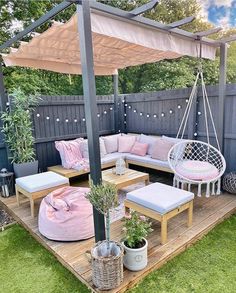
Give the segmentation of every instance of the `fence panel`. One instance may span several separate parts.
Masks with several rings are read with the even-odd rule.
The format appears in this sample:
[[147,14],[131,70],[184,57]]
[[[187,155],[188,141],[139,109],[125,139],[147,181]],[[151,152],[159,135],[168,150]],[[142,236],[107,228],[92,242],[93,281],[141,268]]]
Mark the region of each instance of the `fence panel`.
[[[186,108],[191,89],[179,89],[177,90],[171,90],[148,93],[141,93],[125,95],[124,94],[126,110],[126,131],[129,132],[162,135],[176,136],[180,124]],[[224,150],[227,163],[227,171],[231,171],[236,169],[236,88],[236,84],[228,84],[226,88],[225,111],[225,133]],[[194,138],[201,140],[206,141],[206,132],[202,94],[201,90],[199,88],[197,96],[197,102],[194,106],[190,114],[190,122],[186,131],[185,137]],[[212,113],[215,123],[216,129],[218,126],[218,115],[219,111],[218,104],[218,95],[219,87],[218,86],[208,86],[207,90],[211,107]],[[212,124],[209,128],[210,138],[210,143],[216,146],[216,141],[214,138]],[[209,112],[207,118],[210,118]]]
[[[57,140],[63,140],[74,139],[78,137],[86,137],[86,126],[83,96],[44,96],[35,110],[33,116],[34,132],[37,158],[39,161],[39,165],[41,170],[45,171],[48,166],[60,164],[60,160],[59,155],[55,148],[54,143]],[[114,132],[114,101],[113,96],[97,96],[98,112],[98,121],[100,134],[109,134]]]

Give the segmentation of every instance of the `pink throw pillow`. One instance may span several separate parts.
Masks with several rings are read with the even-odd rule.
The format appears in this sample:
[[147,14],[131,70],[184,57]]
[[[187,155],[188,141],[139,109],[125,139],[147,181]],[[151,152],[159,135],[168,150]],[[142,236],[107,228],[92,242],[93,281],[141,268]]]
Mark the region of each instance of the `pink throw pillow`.
[[136,137],[134,136],[130,136],[126,135],[124,136],[120,136],[118,139],[118,152],[124,153],[129,152],[131,152],[131,150],[136,140]]
[[173,142],[171,142],[162,138],[157,138],[157,140],[153,145],[153,147],[151,156],[154,160],[155,159],[163,161],[167,161],[168,159],[168,154],[170,150],[175,143]]
[[137,155],[141,156],[145,156],[147,152],[149,145],[146,143],[141,143],[136,141],[131,150],[131,153]]

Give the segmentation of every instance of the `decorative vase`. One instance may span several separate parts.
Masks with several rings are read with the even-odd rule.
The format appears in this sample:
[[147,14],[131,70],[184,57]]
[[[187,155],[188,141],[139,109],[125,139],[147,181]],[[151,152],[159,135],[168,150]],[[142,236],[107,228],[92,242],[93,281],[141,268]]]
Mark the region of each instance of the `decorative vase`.
[[123,262],[124,250],[122,245],[117,242],[110,241],[108,245],[108,241],[104,240],[97,243],[95,245],[91,250],[91,256],[92,276],[92,280],[94,285],[100,290],[109,290],[118,287],[123,281]]
[[18,163],[13,163],[13,167],[16,179],[17,178],[27,176],[35,174],[39,173],[38,172],[38,162],[36,159],[36,161],[24,163],[16,164]]
[[125,245],[125,243],[123,243],[124,248],[125,252],[124,257],[123,263],[124,261],[124,266],[131,271],[138,271],[144,269],[147,265],[147,252],[148,242],[144,237],[145,242],[144,246],[140,248],[130,248]]
[[125,174],[126,166],[125,162],[123,158],[119,158],[116,162],[116,167],[115,171],[117,175],[121,175]]

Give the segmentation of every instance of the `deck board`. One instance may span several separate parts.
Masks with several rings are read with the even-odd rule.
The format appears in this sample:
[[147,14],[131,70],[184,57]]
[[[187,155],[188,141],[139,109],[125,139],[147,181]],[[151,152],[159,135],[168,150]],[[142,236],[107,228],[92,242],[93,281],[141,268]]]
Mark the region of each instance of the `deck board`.
[[[149,245],[148,254],[148,266],[143,270],[139,272],[131,272],[127,270],[124,271],[124,281],[120,287],[110,291],[111,293],[123,292],[132,287],[151,271],[162,266],[167,261],[183,251],[188,247],[199,239],[220,222],[232,214],[236,212],[236,199],[235,195],[223,194],[219,196],[213,196],[209,198],[195,198],[194,203],[193,226],[188,229],[186,223],[187,213],[184,212],[173,218],[168,223],[168,242],[164,245],[160,245],[160,223],[153,220],[153,226],[154,230],[148,238]],[[93,287],[91,275],[91,268],[85,253],[94,243],[94,237],[88,240],[68,243],[51,241],[43,237],[38,231],[37,218],[31,219],[29,204],[26,200],[18,208],[15,197],[9,198],[0,198],[0,204],[22,225],[29,231],[32,236],[57,257],[57,259],[79,279],[95,292],[100,292]],[[122,222],[119,220],[111,224],[111,238],[117,241],[121,240],[121,232]]]

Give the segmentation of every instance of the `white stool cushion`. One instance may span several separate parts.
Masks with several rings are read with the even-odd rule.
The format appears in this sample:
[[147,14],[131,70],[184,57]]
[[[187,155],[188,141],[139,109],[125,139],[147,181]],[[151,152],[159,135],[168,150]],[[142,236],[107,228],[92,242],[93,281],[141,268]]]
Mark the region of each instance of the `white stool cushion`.
[[142,206],[153,210],[161,214],[164,214],[190,201],[194,198],[194,194],[190,192],[172,187],[164,184],[158,183],[154,183],[139,189],[132,191],[127,194],[127,199],[138,204]]
[[19,178],[16,179],[16,184],[25,190],[31,193],[35,192],[54,187],[69,183],[69,179],[54,172],[50,171],[33,175],[32,175]]

